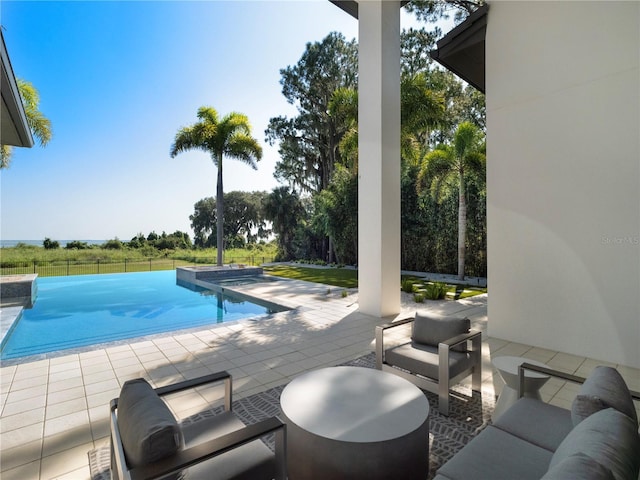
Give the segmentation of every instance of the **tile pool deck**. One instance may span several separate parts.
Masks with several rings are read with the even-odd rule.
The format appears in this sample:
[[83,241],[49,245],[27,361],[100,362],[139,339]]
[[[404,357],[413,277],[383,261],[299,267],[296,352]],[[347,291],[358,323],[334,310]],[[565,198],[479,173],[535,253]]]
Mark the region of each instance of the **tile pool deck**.
[[[371,352],[374,344],[374,326],[389,321],[361,314],[357,310],[357,291],[343,298],[343,289],[299,281],[278,281],[235,287],[242,292],[289,306],[295,310],[275,314],[266,320],[247,320],[128,342],[101,348],[0,368],[0,476],[3,480],[24,479],[90,479],[87,451],[108,444],[108,404],[126,380],[143,376],[158,386],[226,369],[233,375],[235,399],[250,395],[287,382],[302,372],[325,366],[336,365]],[[543,362],[556,369],[584,376],[595,366],[604,362],[491,338],[483,336],[483,393],[494,395],[500,392],[503,384],[491,365],[492,357],[504,355],[521,355]],[[487,314],[487,294],[459,301],[428,302],[420,306],[444,313],[464,313],[472,320],[473,326],[486,332]],[[218,394],[217,389],[202,389],[177,396],[169,402],[176,414],[185,417],[208,407]],[[543,399],[568,408],[577,387],[551,379],[542,389]],[[640,370],[616,365],[632,389],[640,391]],[[413,312],[418,305],[403,297],[403,312]]]

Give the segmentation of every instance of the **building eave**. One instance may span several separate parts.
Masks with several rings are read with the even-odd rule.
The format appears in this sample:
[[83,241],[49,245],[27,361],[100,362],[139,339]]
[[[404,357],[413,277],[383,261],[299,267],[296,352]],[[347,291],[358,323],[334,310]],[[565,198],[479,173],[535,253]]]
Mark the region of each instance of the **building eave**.
[[[352,0],[328,0],[332,3],[353,17],[358,19],[358,1]],[[404,0],[400,2],[400,5],[402,7],[409,3],[409,0]]]
[[489,6],[485,4],[479,8],[437,42],[437,49],[430,52],[430,57],[482,92],[485,93],[485,38]]
[[26,115],[6,46],[1,30],[0,31],[0,46],[1,68],[0,77],[1,105],[1,118],[0,143],[4,145],[9,145],[23,147],[32,147],[34,143],[33,137],[27,121]]

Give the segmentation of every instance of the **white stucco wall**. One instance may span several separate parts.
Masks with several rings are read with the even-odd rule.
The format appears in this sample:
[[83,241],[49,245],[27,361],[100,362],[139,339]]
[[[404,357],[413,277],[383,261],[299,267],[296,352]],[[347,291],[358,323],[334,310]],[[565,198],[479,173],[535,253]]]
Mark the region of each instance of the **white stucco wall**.
[[517,2],[491,1],[486,40],[487,150],[489,315],[490,336],[640,368],[640,2]]

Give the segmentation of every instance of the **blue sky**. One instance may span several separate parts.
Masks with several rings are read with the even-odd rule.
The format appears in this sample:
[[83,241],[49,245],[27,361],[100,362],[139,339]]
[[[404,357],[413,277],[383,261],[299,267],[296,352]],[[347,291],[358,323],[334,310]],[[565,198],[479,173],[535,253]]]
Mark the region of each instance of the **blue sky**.
[[[198,200],[215,194],[216,170],[207,153],[189,152],[170,159],[169,149],[178,128],[196,122],[196,111],[202,105],[212,105],[222,115],[234,110],[247,114],[253,126],[253,134],[262,145],[265,153],[256,171],[238,161],[225,161],[224,190],[272,190],[277,184],[272,172],[278,159],[277,148],[264,143],[264,132],[270,117],[295,114],[295,107],[287,103],[281,93],[279,69],[296,64],[309,42],[319,41],[332,31],[342,32],[347,39],[357,38],[357,21],[326,0],[268,1],[133,1],[39,2],[2,0],[0,14],[5,40],[16,76],[32,82],[41,93],[40,110],[51,120],[54,134],[49,146],[15,150],[10,168],[0,171],[0,237],[4,240],[29,239],[129,239],[138,233],[185,231],[192,235],[188,218]],[[416,25],[405,13],[403,26]]]

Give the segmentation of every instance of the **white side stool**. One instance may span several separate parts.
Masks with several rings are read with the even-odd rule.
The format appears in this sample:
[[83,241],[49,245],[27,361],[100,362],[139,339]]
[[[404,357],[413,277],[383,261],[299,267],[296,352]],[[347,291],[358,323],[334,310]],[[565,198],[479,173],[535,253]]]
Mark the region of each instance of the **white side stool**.
[[[493,422],[512,405],[518,400],[518,372],[519,366],[523,363],[528,363],[536,366],[547,367],[544,363],[517,356],[501,356],[493,359],[492,364],[497,369],[505,384],[496,404],[492,417]],[[534,398],[541,401],[540,388],[549,380],[549,376],[536,372],[525,370],[525,382],[524,397]]]

